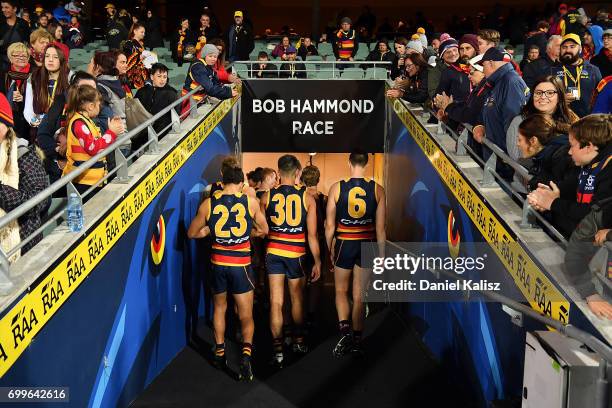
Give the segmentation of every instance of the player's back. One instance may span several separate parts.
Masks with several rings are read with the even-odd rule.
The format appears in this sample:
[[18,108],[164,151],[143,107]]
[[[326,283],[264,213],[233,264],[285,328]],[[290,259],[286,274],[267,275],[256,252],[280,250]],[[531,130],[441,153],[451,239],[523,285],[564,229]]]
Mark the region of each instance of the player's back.
[[373,180],[366,178],[352,178],[339,181],[339,192],[336,204],[336,238],[342,240],[374,240],[376,235],[377,185]]
[[231,266],[241,266],[250,265],[251,259],[249,238],[253,225],[253,211],[249,207],[249,200],[247,195],[243,193],[227,194],[222,191],[217,191],[211,196],[208,221],[213,242],[211,259],[213,264]]
[[296,258],[305,254],[307,208],[306,207],[306,188],[293,185],[282,185],[270,190],[268,196],[265,206],[266,210],[266,216],[269,227],[267,253],[290,258]]

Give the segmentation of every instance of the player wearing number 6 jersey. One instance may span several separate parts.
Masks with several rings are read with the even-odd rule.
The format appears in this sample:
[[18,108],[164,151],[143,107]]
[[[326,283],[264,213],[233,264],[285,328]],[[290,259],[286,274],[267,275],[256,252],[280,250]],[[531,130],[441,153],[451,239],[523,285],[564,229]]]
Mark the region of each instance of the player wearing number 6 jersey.
[[[335,299],[339,322],[341,338],[333,351],[335,356],[341,356],[350,351],[358,354],[362,354],[361,339],[365,316],[365,308],[362,290],[366,287],[367,273],[361,266],[361,258],[363,243],[378,242],[380,255],[384,255],[384,244],[386,239],[385,224],[385,193],[383,188],[375,182],[364,177],[368,157],[367,153],[355,152],[349,155],[349,166],[351,178],[337,182],[331,186],[327,204],[325,233],[327,245],[330,250],[334,268],[335,290]],[[352,278],[352,311],[349,303],[348,292]]]
[[253,226],[256,230],[255,234],[264,235],[269,231],[263,214],[260,210],[258,200],[242,192],[244,177],[241,167],[229,167],[223,170],[223,189],[217,191],[203,202],[189,228],[188,233],[189,238],[202,238],[210,234],[212,238],[212,288],[214,308],[213,322],[216,345],[215,352],[215,363],[222,368],[226,365],[224,336],[228,292],[233,296],[238,309],[243,339],[242,356],[240,366],[240,378],[246,380],[252,380],[251,355],[254,328],[253,315],[253,280],[251,276],[250,237]]
[[269,231],[266,248],[266,267],[268,274],[270,297],[270,323],[274,346],[274,364],[281,368],[284,359],[282,337],[284,289],[285,277],[287,277],[291,304],[291,311],[295,332],[293,352],[303,353],[307,351],[303,337],[303,296],[306,278],[303,267],[306,250],[306,235],[308,239],[308,244],[314,259],[314,264],[311,274],[312,281],[316,281],[320,275],[320,254],[317,236],[317,227],[316,204],[313,198],[306,193],[306,188],[295,185],[299,179],[301,166],[296,157],[291,155],[284,155],[278,161],[280,177],[280,186],[271,189],[262,196],[261,201],[262,211],[265,212],[269,227]]

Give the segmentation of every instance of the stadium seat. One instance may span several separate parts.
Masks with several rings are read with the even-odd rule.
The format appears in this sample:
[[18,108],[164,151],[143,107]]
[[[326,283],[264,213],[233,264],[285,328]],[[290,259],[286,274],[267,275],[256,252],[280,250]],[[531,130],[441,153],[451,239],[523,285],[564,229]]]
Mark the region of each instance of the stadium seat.
[[365,79],[387,79],[387,70],[384,68],[375,67],[373,68],[367,68],[365,72]]
[[360,68],[346,68],[342,71],[341,76],[341,78],[348,79],[363,79],[364,77],[364,71]]
[[340,78],[340,73],[338,70],[334,71],[330,70],[332,69],[326,69],[328,70],[324,70],[316,72],[315,78],[318,79],[327,79]]
[[236,63],[233,67],[235,71],[240,78],[248,78],[249,74],[248,73],[248,68],[246,64]]
[[323,57],[331,55],[333,55],[333,48],[331,44],[327,43],[320,43],[317,48],[318,50],[319,55]]
[[323,61],[323,58],[321,56],[317,55],[316,56],[312,55],[314,56],[306,56],[306,61]]

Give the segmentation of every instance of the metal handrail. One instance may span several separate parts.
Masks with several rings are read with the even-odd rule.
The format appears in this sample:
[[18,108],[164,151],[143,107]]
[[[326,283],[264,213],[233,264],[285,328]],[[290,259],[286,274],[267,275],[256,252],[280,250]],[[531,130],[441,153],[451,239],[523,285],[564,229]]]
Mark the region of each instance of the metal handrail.
[[[582,343],[600,355],[603,359],[600,363],[598,372],[599,376],[597,385],[596,408],[605,408],[608,403],[608,397],[607,368],[608,364],[612,364],[612,348],[599,339],[587,332],[569,324],[564,324],[540,313],[529,307],[503,295],[490,291],[475,289],[470,291],[480,293],[491,300],[507,306],[516,311],[520,312],[524,315],[530,318],[553,328],[568,337],[576,340]],[[443,276],[451,278],[460,281],[465,281],[452,272],[445,270],[426,269],[438,279]],[[416,255],[411,253],[397,244],[390,241],[385,241],[390,245],[411,256],[416,257]],[[467,292],[466,300],[471,293]]]
[[[121,145],[130,140],[144,130],[151,126],[159,119],[170,112],[177,106],[187,99],[192,97],[196,93],[202,90],[200,86],[177,100],[149,119],[126,133],[120,137],[110,146],[100,152],[79,166],[73,171],[62,177],[58,180],[12,211],[0,218],[0,229],[4,228],[11,222],[22,216],[58,191],[65,187],[105,156],[119,149]],[[192,104],[191,109],[197,108],[196,104]]]
[[[438,123],[442,130],[451,136],[457,143],[457,151],[460,145],[470,153],[471,157],[484,167],[485,171],[485,179],[488,171],[497,182],[508,190],[523,206],[523,218],[520,224],[521,228],[532,228],[535,226],[527,220],[530,216],[536,218],[559,243],[566,250],[568,242],[563,235],[545,218],[531,207],[526,199],[519,194],[507,181],[496,172],[495,166],[491,166],[486,162],[469,146],[467,142],[451,128],[439,119]],[[506,163],[519,172],[520,176],[529,180],[532,177],[525,168],[504,152],[496,145],[486,138],[482,140],[484,145],[492,150],[494,159],[500,153],[499,157]],[[435,112],[429,108],[420,106],[427,113],[431,115],[436,116]],[[462,124],[470,133],[473,128],[470,124],[466,123]],[[405,101],[400,101],[405,104]]]
[[[280,70],[281,64],[289,63],[304,64],[304,69],[295,69],[294,72],[301,73],[311,73],[332,72],[332,79],[340,79],[359,80],[356,78],[350,78],[344,77],[339,73],[343,70],[336,67],[349,68],[358,68],[364,70],[364,79],[388,79],[392,63],[388,61],[326,61],[304,60],[287,61],[281,60],[269,60],[265,63],[275,65],[275,68],[269,72],[279,74],[287,70]],[[246,79],[259,79],[253,78],[252,73],[258,71],[257,67],[263,61],[248,61],[236,61],[232,63],[235,72],[240,73],[240,70],[236,70],[235,64],[241,64],[247,66]],[[378,67],[386,70],[386,76],[379,78],[365,78],[365,70],[361,67],[364,65],[368,66],[370,65],[374,68]],[[315,66],[317,69],[313,71],[308,69],[309,66]],[[265,78],[268,79],[276,79],[274,78]]]

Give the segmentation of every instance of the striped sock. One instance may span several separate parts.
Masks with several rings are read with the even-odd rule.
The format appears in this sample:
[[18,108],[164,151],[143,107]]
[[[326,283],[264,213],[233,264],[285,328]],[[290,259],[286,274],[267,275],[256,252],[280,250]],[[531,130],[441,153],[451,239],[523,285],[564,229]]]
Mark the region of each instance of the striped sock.
[[242,355],[245,356],[251,357],[252,351],[252,344],[250,343],[243,343],[242,348]]
[[219,344],[216,344],[215,347],[215,357],[217,358],[221,358],[225,356],[225,344],[223,343]]

